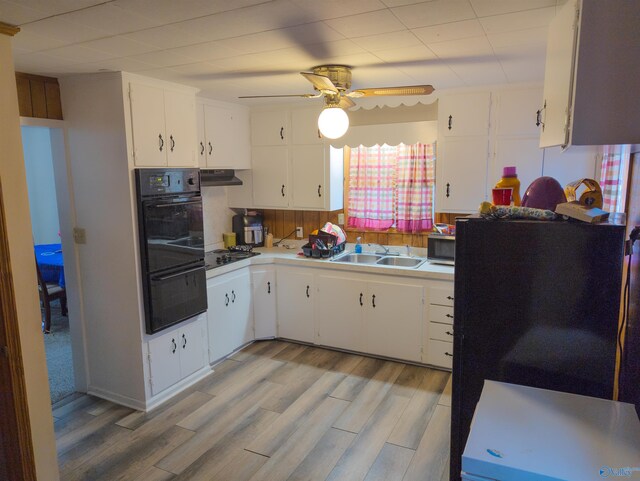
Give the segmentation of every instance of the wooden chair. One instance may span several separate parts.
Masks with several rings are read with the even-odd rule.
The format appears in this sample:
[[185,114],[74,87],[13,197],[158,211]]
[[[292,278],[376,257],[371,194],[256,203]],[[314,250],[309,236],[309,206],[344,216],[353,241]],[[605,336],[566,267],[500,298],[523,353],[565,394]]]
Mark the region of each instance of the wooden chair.
[[49,284],[43,280],[40,269],[36,261],[36,266],[40,299],[41,302],[45,310],[45,320],[43,328],[43,332],[46,334],[50,333],[51,323],[51,302],[57,299],[60,299],[61,310],[61,314],[66,317],[67,313],[67,300],[65,288],[56,283],[49,282]]

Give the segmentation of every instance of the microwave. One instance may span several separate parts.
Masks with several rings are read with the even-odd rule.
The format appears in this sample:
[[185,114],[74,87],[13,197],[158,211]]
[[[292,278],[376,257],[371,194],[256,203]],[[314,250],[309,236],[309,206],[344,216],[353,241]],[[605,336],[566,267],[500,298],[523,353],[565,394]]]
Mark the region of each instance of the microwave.
[[455,257],[455,235],[434,234],[436,233],[428,235],[427,254],[427,259],[432,263],[444,264],[449,265],[454,265]]

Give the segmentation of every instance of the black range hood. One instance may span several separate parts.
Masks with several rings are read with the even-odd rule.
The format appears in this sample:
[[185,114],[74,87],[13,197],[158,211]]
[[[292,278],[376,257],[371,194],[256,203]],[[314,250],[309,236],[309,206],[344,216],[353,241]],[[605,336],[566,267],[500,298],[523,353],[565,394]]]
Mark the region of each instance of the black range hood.
[[235,171],[232,169],[200,169],[201,186],[218,186],[241,185],[243,184],[241,180],[235,176]]

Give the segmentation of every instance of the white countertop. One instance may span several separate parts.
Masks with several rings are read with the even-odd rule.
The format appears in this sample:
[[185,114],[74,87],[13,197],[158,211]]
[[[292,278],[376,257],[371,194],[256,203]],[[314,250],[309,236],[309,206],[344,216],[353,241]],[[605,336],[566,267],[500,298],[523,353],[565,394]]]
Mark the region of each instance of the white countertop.
[[[252,265],[278,264],[282,265],[305,266],[346,272],[401,276],[415,278],[454,281],[454,270],[453,266],[434,264],[427,261],[417,268],[345,263],[334,262],[329,259],[317,259],[304,257],[300,247],[306,242],[302,241],[284,241],[282,246],[270,248],[256,248],[255,251],[261,254],[241,261],[207,270],[206,277],[211,278]],[[426,249],[412,248],[416,256],[426,257]],[[405,248],[401,246],[389,246],[392,251],[398,250],[403,256]],[[354,244],[347,244],[345,252],[354,250]],[[365,245],[364,252],[367,253],[372,249]],[[284,245],[293,246],[288,250]]]

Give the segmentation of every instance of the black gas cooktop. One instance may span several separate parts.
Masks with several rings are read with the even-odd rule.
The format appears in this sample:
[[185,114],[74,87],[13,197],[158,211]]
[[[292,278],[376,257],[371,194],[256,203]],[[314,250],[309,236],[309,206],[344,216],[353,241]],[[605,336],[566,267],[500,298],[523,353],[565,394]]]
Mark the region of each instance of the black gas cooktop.
[[205,253],[205,263],[206,269],[210,269],[222,266],[258,255],[260,254],[252,251],[250,246],[237,246],[234,248],[228,249],[219,249]]

